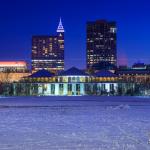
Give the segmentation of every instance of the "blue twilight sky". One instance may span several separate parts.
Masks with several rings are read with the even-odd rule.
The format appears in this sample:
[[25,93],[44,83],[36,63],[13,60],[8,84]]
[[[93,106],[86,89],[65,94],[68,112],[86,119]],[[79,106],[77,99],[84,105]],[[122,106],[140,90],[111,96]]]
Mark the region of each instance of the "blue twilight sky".
[[62,21],[65,29],[65,67],[68,68],[74,66],[81,68],[85,68],[86,44],[86,22],[100,19],[113,20],[117,22],[118,31],[117,36],[118,61],[120,64],[124,64],[128,63],[130,65],[134,62],[140,61],[141,62],[150,63],[150,0],[0,0],[0,60],[25,60],[30,61],[31,47],[31,41],[32,35],[44,35],[55,34],[59,19],[60,15],[62,17]]

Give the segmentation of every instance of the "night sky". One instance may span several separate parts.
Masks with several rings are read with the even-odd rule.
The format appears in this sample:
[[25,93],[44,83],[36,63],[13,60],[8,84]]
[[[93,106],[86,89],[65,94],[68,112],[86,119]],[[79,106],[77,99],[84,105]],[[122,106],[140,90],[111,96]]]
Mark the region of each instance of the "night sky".
[[0,0],[0,60],[26,60],[30,63],[31,47],[31,41],[32,35],[47,35],[56,33],[56,29],[58,25],[59,19],[61,16],[65,31],[65,67],[68,68],[74,66],[81,68],[85,68],[86,44],[86,21],[94,21],[100,19],[104,19],[117,22],[118,33],[117,34],[117,42],[118,60],[119,64],[126,64],[130,65],[134,62],[141,62],[150,63],[150,0]]

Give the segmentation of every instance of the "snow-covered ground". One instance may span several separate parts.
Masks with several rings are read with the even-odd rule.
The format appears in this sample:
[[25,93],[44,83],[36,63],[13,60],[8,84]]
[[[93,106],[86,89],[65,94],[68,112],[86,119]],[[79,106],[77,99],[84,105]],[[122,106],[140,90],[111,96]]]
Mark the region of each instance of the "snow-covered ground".
[[88,97],[22,97],[0,98],[0,150],[150,150],[150,98],[126,97]]

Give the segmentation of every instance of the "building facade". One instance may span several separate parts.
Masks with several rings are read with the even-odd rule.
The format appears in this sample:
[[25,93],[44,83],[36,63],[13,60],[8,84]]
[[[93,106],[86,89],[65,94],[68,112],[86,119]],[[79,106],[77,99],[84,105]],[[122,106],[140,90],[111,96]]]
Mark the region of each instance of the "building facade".
[[88,74],[85,72],[74,67],[71,68],[56,75],[52,74],[52,73],[46,70],[41,70],[29,76],[20,82],[18,83],[14,83],[13,86],[13,95],[17,96],[18,95],[47,96],[74,96],[95,95],[117,95],[122,94],[122,95],[128,92],[129,90],[134,88],[133,84],[131,83],[126,84],[126,83],[121,82],[119,76],[109,71],[104,70],[96,73],[97,74]]
[[87,69],[93,69],[95,70],[94,66],[99,63],[103,62],[107,64],[117,65],[117,54],[116,35],[116,23],[114,22],[108,22],[104,20],[97,20],[99,21],[91,22],[87,22],[87,29],[86,50]]
[[33,36],[32,39],[32,72],[35,72],[42,69],[48,70],[54,72],[61,71],[59,70],[64,70],[64,30],[61,19],[60,20],[57,30],[57,35],[53,36],[45,36],[47,35],[41,36]]
[[28,65],[26,61],[0,61],[0,72],[26,72],[28,68]]
[[30,75],[28,68],[28,65],[26,61],[0,61],[0,83],[7,83],[20,81],[22,78]]

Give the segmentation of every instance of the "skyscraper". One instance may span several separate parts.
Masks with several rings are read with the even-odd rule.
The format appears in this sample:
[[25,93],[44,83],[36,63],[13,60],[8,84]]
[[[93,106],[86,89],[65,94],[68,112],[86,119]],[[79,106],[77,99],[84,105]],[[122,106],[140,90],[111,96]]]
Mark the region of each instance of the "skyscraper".
[[102,62],[107,64],[116,65],[117,65],[117,57],[116,38],[116,23],[114,22],[108,22],[104,20],[97,20],[99,21],[91,22],[87,22],[87,36],[86,49],[87,65],[87,69],[89,69],[91,68],[95,70],[97,68],[93,67],[97,64],[99,64]]
[[32,37],[32,72],[35,72],[39,70],[44,69],[54,72],[56,72],[60,70],[64,70],[64,30],[61,19],[60,17],[60,21],[57,30],[57,34],[54,36],[45,35],[35,36]]

